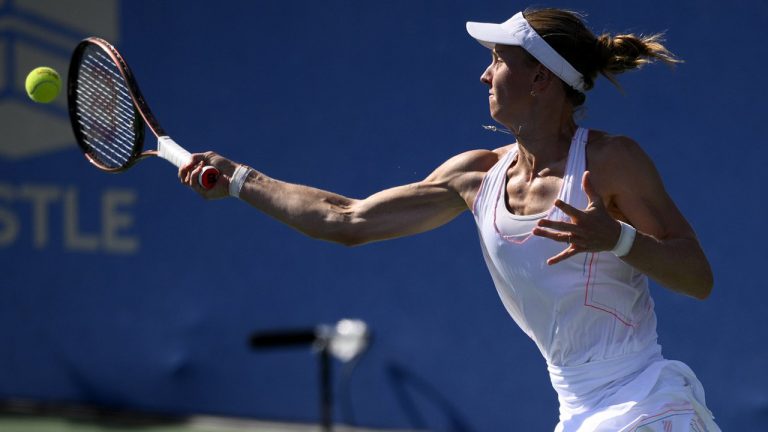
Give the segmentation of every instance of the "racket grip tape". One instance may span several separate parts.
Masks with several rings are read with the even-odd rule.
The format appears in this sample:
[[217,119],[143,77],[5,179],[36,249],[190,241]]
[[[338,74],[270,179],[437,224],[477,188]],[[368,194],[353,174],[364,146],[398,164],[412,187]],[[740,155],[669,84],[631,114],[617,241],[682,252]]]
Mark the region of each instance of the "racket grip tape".
[[[158,156],[169,161],[177,167],[180,167],[187,164],[191,161],[191,153],[184,149],[168,136],[159,136],[157,146]],[[204,189],[210,189],[214,186],[218,179],[220,174],[218,170],[211,166],[205,166],[199,175],[198,182]]]

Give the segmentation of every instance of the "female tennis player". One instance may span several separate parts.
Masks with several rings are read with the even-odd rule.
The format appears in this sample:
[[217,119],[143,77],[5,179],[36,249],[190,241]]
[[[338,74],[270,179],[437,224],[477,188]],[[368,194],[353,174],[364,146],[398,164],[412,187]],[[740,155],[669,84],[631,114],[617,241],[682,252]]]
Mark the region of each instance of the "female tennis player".
[[[515,134],[516,143],[498,149],[469,151],[449,159],[422,181],[378,192],[364,199],[354,199],[310,187],[282,182],[211,152],[194,155],[193,162],[179,170],[181,180],[206,198],[236,197],[312,237],[353,245],[420,233],[441,226],[469,208],[475,216],[485,259],[502,301],[517,324],[534,340],[547,362],[552,384],[559,396],[560,420],[555,431],[720,431],[706,405],[701,383],[684,363],[663,359],[657,339],[656,320],[647,277],[674,291],[704,300],[714,285],[710,266],[692,228],[667,194],[653,163],[633,139],[577,126],[573,111],[583,104],[599,73],[608,78],[657,59],[669,64],[679,61],[662,45],[659,36],[609,35],[595,36],[575,13],[554,9],[522,11],[501,24],[467,22],[468,33],[492,51],[492,61],[480,78],[489,88],[490,115]],[[223,176],[212,190],[203,190],[195,180],[205,164],[217,167]]]

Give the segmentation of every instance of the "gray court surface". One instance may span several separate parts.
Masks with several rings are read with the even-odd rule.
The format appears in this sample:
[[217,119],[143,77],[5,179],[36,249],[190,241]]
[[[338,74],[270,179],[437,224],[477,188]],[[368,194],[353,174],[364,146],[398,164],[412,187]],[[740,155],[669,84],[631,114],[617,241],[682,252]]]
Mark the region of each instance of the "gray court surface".
[[[76,406],[48,405],[25,401],[0,401],[0,432],[240,432],[244,431],[263,432],[323,432],[322,426],[315,424],[308,424],[262,421],[251,419],[208,416],[171,417],[132,412],[108,410],[100,408]],[[374,429],[353,427],[342,425],[334,425],[333,432],[418,432],[413,430]]]

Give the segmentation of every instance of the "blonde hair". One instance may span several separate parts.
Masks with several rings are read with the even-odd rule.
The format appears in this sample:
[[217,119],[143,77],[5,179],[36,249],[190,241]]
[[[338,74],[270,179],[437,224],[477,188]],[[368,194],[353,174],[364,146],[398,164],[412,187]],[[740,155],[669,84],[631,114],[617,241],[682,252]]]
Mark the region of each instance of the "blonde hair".
[[[544,9],[526,9],[523,13],[524,17],[542,38],[577,70],[583,75],[586,91],[592,88],[599,72],[620,89],[614,75],[638,68],[657,60],[670,65],[682,62],[663,45],[663,33],[658,33],[647,36],[630,34],[611,35],[606,33],[596,37],[584,24],[582,14],[560,9],[546,8]],[[566,93],[574,106],[580,106],[586,101],[586,95],[565,84]]]

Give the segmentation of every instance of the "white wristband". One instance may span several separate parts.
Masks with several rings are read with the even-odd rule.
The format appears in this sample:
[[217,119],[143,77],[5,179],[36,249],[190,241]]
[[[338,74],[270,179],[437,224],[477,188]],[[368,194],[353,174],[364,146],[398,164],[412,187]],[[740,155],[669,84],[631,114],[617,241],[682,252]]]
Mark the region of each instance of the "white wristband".
[[229,195],[236,198],[239,198],[244,182],[253,169],[245,165],[239,165],[234,172],[230,180],[229,187]]
[[636,235],[636,229],[630,225],[624,222],[618,221],[621,226],[621,231],[620,236],[616,244],[611,252],[618,257],[623,257],[629,253],[633,245]]

